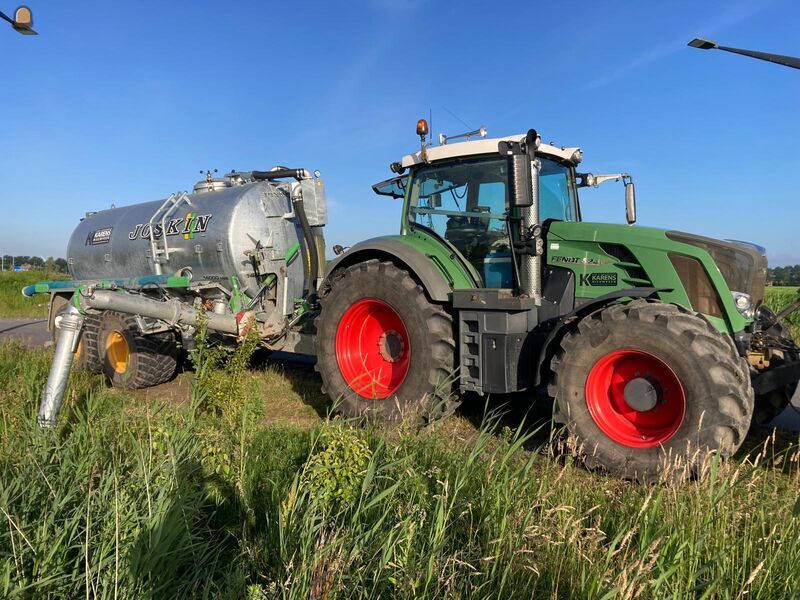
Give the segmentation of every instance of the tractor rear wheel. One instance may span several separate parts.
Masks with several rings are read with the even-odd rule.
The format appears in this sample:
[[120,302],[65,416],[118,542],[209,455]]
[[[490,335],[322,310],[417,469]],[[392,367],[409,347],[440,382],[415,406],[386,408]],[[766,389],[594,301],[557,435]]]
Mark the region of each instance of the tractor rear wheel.
[[[80,341],[73,360],[72,369],[99,374],[102,370],[102,362],[98,350],[97,339],[100,322],[98,317],[93,315],[85,315]],[[69,298],[55,297],[52,302],[57,303],[55,307],[56,319],[63,314],[69,304]],[[57,345],[60,335],[60,329],[53,324],[52,328],[53,342]]]
[[441,306],[429,302],[423,289],[407,272],[390,262],[370,260],[349,267],[331,277],[329,288],[322,290],[316,337],[317,370],[323,380],[323,390],[338,404],[338,410],[346,416],[369,416],[385,421],[396,421],[410,415],[431,420],[449,414],[457,405],[452,393],[455,352],[452,318]]
[[744,441],[753,415],[753,394],[747,365],[731,344],[704,319],[674,305],[635,300],[625,304],[616,304],[589,315],[562,339],[560,351],[552,360],[553,379],[549,389],[557,404],[556,420],[564,425],[577,439],[579,450],[587,466],[601,468],[614,475],[645,481],[657,480],[666,470],[672,475],[687,476],[695,471],[703,455],[709,451],[731,456]]
[[98,336],[98,346],[102,359],[102,369],[114,387],[136,389],[154,386],[169,381],[176,372],[178,353],[178,348],[175,336],[171,331],[146,335],[141,335],[135,316],[113,311],[106,311],[101,314]]

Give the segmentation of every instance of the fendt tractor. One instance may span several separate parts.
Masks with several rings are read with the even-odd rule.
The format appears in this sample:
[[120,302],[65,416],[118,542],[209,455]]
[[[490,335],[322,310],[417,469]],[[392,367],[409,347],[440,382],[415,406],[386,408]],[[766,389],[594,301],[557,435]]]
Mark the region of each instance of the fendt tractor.
[[[159,384],[173,377],[182,351],[191,350],[198,326],[208,327],[221,343],[237,344],[252,330],[266,349],[313,354],[324,388],[343,414],[392,421],[408,415],[429,420],[451,413],[467,391],[482,395],[521,392],[554,398],[554,416],[579,443],[587,464],[624,477],[654,479],[674,460],[682,460],[688,474],[705,452],[734,453],[753,422],[766,422],[786,405],[800,377],[800,352],[781,321],[799,302],[777,316],[763,305],[767,264],[764,250],[754,244],[716,240],[685,233],[636,227],[634,184],[629,174],[595,175],[578,171],[582,150],[543,144],[535,131],[491,140],[482,130],[440,140],[438,147],[426,142],[427,122],[419,121],[420,150],[391,165],[394,177],[372,187],[376,193],[403,202],[399,234],[369,239],[343,251],[325,268],[323,228],[327,221],[324,188],[318,172],[280,167],[267,171],[232,172],[218,179],[210,172],[190,193],[176,193],[163,200],[86,214],[67,245],[72,281],[39,283],[24,289],[24,294],[49,293],[57,349],[38,417],[43,427],[55,424],[73,359],[83,368],[104,372],[113,385],[134,388]],[[627,225],[582,222],[579,189],[611,180],[624,182]]]

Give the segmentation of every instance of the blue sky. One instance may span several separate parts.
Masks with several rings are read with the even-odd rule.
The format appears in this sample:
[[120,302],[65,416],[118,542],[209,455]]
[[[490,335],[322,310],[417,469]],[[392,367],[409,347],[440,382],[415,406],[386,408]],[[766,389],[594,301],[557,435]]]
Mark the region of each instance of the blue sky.
[[[797,140],[800,127],[800,72],[730,54],[689,49],[685,43],[699,35],[729,45],[800,56],[800,6],[790,0],[715,2],[457,2],[409,0],[367,0],[347,2],[61,2],[29,0],[40,36],[29,37],[0,26],[0,114],[3,120],[0,149],[0,253],[63,256],[69,235],[85,211],[165,197],[173,191],[192,188],[200,169],[266,169],[278,164],[320,169],[326,182],[330,206],[329,245],[398,231],[400,203],[371,194],[370,184],[390,176],[388,164],[416,147],[415,122],[432,110],[434,134],[485,125],[493,137],[537,128],[544,140],[584,149],[586,171],[630,171],[636,180],[640,224],[753,241],[768,247],[772,266],[800,262]],[[622,186],[607,183],[605,188],[582,191],[584,219],[622,223],[624,210]],[[14,3],[0,8],[10,14]]]

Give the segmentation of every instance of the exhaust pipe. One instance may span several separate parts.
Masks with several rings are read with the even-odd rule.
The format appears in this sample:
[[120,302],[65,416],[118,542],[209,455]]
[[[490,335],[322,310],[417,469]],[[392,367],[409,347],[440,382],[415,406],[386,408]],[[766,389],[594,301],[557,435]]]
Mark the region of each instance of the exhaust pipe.
[[[520,277],[521,291],[534,299],[536,304],[540,306],[542,296],[541,273],[541,255],[536,247],[530,248],[530,251],[522,255],[521,262]],[[530,236],[539,226],[539,171],[541,164],[539,160],[534,157],[532,151],[529,158],[531,174],[530,182],[531,206],[522,209],[521,227],[523,236]],[[537,243],[535,235],[533,240],[525,240]]]
[[539,173],[541,165],[535,154],[541,140],[535,130],[530,130],[523,141],[500,141],[497,148],[501,155],[507,156],[509,171],[509,222],[512,217],[511,212],[517,209],[519,216],[519,241],[513,241],[513,257],[521,256],[518,268],[518,286],[520,294],[533,298],[536,305],[540,305],[542,296],[541,273],[541,256],[544,249],[540,223]]
[[177,300],[158,301],[142,296],[105,290],[95,290],[88,294],[86,288],[77,290],[65,313],[56,319],[55,326],[61,331],[55,351],[55,355],[40,406],[38,420],[39,425],[44,428],[55,427],[61,407],[75,353],[77,349],[84,322],[82,312],[88,309],[101,310],[110,310],[162,320],[173,326],[195,326],[201,317],[205,319],[207,327],[212,330],[237,335],[240,339],[245,335],[253,317],[253,312],[243,312],[236,315],[220,315],[212,312],[197,310]]

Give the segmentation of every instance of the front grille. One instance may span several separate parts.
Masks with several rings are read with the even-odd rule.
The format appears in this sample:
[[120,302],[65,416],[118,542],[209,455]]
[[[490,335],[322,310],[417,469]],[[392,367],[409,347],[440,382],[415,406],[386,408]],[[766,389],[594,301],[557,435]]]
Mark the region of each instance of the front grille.
[[683,286],[692,307],[695,311],[708,315],[721,318],[724,316],[719,296],[700,261],[690,256],[670,253],[669,258]]

